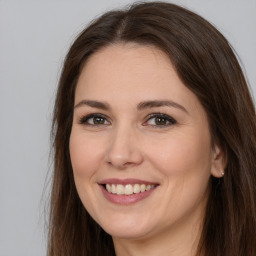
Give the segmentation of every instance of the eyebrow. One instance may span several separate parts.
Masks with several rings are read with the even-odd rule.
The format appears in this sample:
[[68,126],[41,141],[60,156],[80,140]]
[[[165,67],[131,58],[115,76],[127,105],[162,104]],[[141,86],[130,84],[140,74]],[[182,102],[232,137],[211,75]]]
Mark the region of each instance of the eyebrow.
[[104,110],[108,110],[110,109],[110,105],[108,103],[102,102],[91,100],[83,100],[81,101],[74,106],[74,109],[82,106],[85,105],[95,108],[96,108]]
[[[157,107],[164,107],[162,106],[173,107],[179,109],[188,114],[188,112],[185,107],[173,101],[167,100],[152,100],[150,101],[145,101],[138,104],[137,107],[138,110],[141,111],[145,109]],[[96,108],[104,110],[110,110],[111,108],[109,104],[105,102],[101,102],[93,100],[82,100],[74,106],[74,109],[80,107],[84,105],[94,108]]]
[[186,108],[179,104],[173,101],[167,100],[154,100],[152,101],[147,101],[139,103],[137,107],[138,110],[143,110],[149,108],[160,107],[164,106],[173,107],[179,109],[188,114],[188,112]]

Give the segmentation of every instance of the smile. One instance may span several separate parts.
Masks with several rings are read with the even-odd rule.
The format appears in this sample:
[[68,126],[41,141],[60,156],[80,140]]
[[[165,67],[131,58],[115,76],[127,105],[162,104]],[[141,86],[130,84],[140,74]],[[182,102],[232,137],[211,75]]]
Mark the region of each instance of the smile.
[[148,181],[144,181],[139,179],[120,179],[113,178],[109,179],[105,179],[98,183],[105,198],[110,202],[119,205],[128,205],[139,202],[140,201],[150,196],[157,188],[161,184]]
[[128,184],[124,185],[120,184],[106,184],[105,187],[108,192],[113,194],[122,195],[129,195],[136,194],[151,190],[152,189],[156,187],[156,185],[137,184]]

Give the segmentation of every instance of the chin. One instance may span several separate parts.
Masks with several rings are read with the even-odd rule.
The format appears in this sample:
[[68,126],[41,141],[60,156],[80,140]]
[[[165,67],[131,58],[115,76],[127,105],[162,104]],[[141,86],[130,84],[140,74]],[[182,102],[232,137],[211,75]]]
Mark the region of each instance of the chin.
[[132,219],[128,220],[119,222],[115,221],[114,223],[109,221],[106,225],[106,223],[100,223],[100,225],[105,231],[106,232],[113,237],[116,237],[126,239],[137,239],[142,238],[146,236],[154,230],[153,224],[152,221],[147,223],[144,223],[140,220],[133,220]]
[[132,240],[136,240],[144,238],[148,235],[149,231],[143,230],[133,230],[132,228],[126,229],[128,228],[116,229],[111,228],[110,230],[105,230],[106,232],[114,238],[127,239]]

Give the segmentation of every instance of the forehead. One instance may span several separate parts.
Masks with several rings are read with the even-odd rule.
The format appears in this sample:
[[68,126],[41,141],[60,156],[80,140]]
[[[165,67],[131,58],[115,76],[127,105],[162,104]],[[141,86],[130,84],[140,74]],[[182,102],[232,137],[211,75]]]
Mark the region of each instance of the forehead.
[[147,100],[174,100],[194,108],[199,106],[200,104],[196,97],[182,82],[178,76],[168,56],[156,47],[150,46],[144,46],[130,43],[112,45],[101,49],[90,57],[83,68],[78,81],[75,98],[76,102],[84,99],[101,100],[120,104],[144,101]]
[[[82,71],[80,78],[89,82],[93,79],[95,83],[98,80],[105,80],[104,84],[109,81],[113,82],[118,81],[121,89],[122,85],[130,85],[129,87],[135,84],[143,86],[139,79],[143,78],[144,81],[147,77],[151,80],[159,79],[167,74],[171,75],[175,73],[170,60],[169,57],[156,47],[150,46],[144,46],[133,43],[123,43],[119,44],[111,45],[101,49],[89,57]],[[152,84],[148,81],[147,85],[149,86]]]

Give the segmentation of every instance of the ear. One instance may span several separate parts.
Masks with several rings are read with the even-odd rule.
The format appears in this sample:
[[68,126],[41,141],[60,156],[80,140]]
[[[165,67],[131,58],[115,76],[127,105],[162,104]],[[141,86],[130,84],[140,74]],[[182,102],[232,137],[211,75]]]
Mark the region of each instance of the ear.
[[213,148],[212,162],[211,171],[212,176],[217,177],[215,178],[220,178],[224,176],[225,172],[225,168],[227,163],[227,158],[225,150],[218,144],[216,143]]

